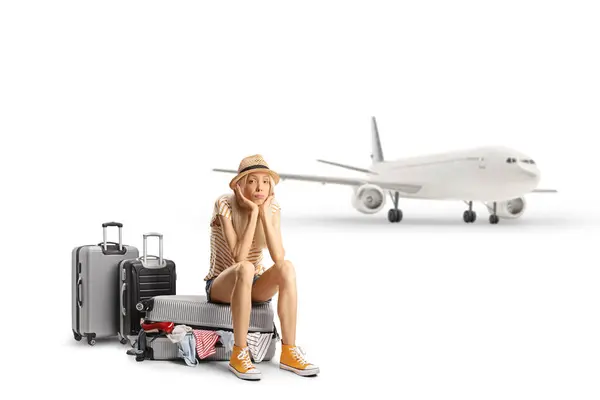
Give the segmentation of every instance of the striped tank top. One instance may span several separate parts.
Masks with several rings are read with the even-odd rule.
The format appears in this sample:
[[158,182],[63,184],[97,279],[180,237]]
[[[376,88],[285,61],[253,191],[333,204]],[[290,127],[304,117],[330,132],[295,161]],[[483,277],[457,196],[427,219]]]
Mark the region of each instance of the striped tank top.
[[[209,271],[204,280],[206,281],[216,277],[222,272],[236,263],[234,259],[232,250],[230,249],[218,216],[220,215],[232,221],[232,208],[230,202],[235,200],[230,200],[228,195],[224,195],[216,199],[210,224],[211,231],[210,240],[210,266]],[[255,275],[260,275],[266,270],[262,264],[263,258],[263,249],[259,249],[253,241],[246,260],[250,262],[255,266]],[[281,209],[275,198],[271,207],[274,214]]]

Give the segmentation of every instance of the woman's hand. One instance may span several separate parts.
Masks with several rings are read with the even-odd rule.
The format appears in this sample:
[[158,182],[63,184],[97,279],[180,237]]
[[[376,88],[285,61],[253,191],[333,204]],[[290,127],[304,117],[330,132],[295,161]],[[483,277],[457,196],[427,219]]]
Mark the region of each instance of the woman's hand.
[[274,195],[272,193],[259,207],[259,217],[260,215],[262,221],[269,223],[271,223],[273,218],[273,213],[271,208],[273,199],[274,199]]
[[244,207],[250,210],[250,212],[257,212],[260,210],[259,209],[258,205],[253,202],[245,197],[242,193],[242,191],[238,183],[236,186],[235,192],[238,197],[241,201],[243,206]]

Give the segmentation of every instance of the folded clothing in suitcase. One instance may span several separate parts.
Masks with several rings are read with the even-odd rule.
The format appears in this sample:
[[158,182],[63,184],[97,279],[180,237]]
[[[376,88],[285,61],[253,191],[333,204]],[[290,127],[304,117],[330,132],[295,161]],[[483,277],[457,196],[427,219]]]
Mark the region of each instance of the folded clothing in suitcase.
[[[228,331],[233,332],[233,326],[230,305],[207,302],[205,295],[169,295],[156,297],[138,303],[137,307],[138,311],[145,312],[144,322],[172,322],[176,325],[186,325],[196,330]],[[268,333],[272,334],[269,347],[263,360],[269,360],[274,356],[276,342],[279,338],[274,322],[274,311],[270,302],[264,303],[252,303],[248,333]],[[172,360],[178,358],[177,344],[172,342],[165,334],[149,334],[145,335],[146,347],[146,353],[141,359],[145,358],[157,360]],[[226,361],[230,359],[231,351],[225,347],[218,341],[215,347],[217,353],[203,359],[205,360]]]
[[[136,358],[139,361],[143,361],[143,359],[158,360],[176,360],[180,358],[178,354],[178,345],[174,343],[168,338],[162,335],[156,335],[148,334],[146,337],[146,350],[144,356]],[[231,357],[231,351],[218,342],[215,346],[215,353],[201,360],[205,361],[229,361]],[[267,361],[271,360],[275,353],[276,349],[276,343],[279,338],[275,331],[272,339],[262,361]]]

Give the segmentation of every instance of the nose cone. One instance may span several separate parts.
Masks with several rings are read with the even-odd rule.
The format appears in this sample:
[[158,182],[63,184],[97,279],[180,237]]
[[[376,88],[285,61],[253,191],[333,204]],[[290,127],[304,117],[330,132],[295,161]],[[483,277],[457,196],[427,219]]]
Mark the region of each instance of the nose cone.
[[519,161],[519,166],[522,172],[536,185],[539,183],[541,176],[540,170],[538,168],[535,164],[531,164],[520,162]]

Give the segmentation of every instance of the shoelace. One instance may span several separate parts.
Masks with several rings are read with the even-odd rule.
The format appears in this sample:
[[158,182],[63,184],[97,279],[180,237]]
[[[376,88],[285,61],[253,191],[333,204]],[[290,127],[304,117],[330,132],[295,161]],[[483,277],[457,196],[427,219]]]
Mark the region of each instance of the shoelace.
[[299,362],[301,365],[305,365],[309,364],[305,359],[304,357],[305,353],[302,348],[298,347],[294,347],[290,349],[295,360]]
[[242,361],[242,363],[245,369],[248,370],[253,368],[253,366],[249,356],[248,349],[249,348],[245,348],[238,354],[237,358]]

